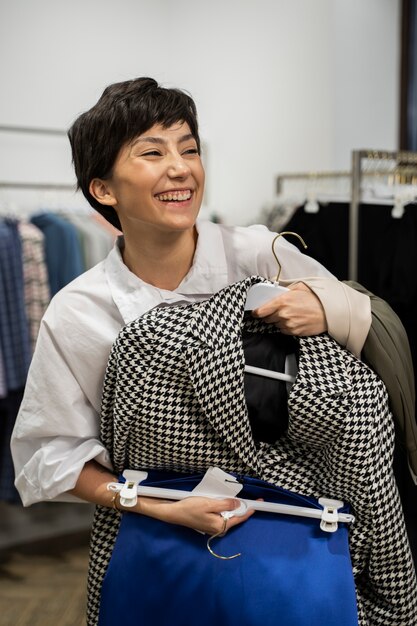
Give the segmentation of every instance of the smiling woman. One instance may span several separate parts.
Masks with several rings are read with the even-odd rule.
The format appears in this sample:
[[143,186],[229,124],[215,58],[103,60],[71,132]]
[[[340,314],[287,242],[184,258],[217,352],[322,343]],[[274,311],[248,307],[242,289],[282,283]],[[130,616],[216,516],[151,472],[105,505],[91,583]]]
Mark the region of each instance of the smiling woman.
[[[107,179],[94,178],[90,184],[89,191],[101,204],[114,207],[120,221],[125,237],[128,230],[129,220],[139,221],[143,225],[165,227],[176,227],[179,220],[178,228],[189,228],[194,225],[201,204],[204,185],[204,172],[196,142],[186,122],[180,122],[167,128],[159,124],[153,126],[144,134],[122,147],[114,163],[111,176]],[[181,224],[181,217],[185,218],[184,225]]]
[[[221,363],[207,384],[220,404],[215,416],[221,427],[218,431],[207,422],[204,404],[196,400],[184,377],[182,347],[188,349],[197,371],[205,366],[196,356],[192,336],[176,336],[179,326],[175,318],[165,324],[161,338],[147,325],[150,313],[173,304],[191,305],[210,303],[220,292],[224,308],[203,321],[199,334],[208,333],[202,344],[213,345],[226,359],[230,343],[243,341],[237,324],[230,324],[240,307],[227,297],[233,284],[237,293],[244,294],[250,276],[269,277],[276,275],[276,263],[270,248],[277,235],[260,226],[230,227],[198,219],[204,186],[196,108],[190,96],[180,90],[164,88],[151,78],[140,78],[108,86],[97,103],[75,121],[69,133],[78,185],[92,206],[123,232],[107,259],[78,278],[56,295],[44,317],[12,441],[18,488],[25,506],[41,500],[88,501],[98,505],[92,540],[88,626],[95,626],[99,619],[101,586],[108,566],[124,505],[108,487],[123,470],[165,471],[176,476],[203,470],[213,465],[266,480],[262,467],[262,453],[274,438],[270,432],[259,438],[249,421],[244,401],[236,413],[228,399],[244,398],[243,385],[232,395],[216,378],[223,370]],[[327,332],[355,355],[360,353],[371,323],[369,297],[339,283],[325,268],[280,237],[276,249],[282,269],[281,276],[291,288],[282,295],[253,312],[258,324],[286,335],[318,335]],[[219,513],[236,509],[235,499],[195,497],[173,502],[140,496],[128,514],[157,530],[169,543],[176,529],[188,546],[198,546],[197,564],[206,563],[205,543],[195,530],[215,536],[224,531],[224,519]],[[114,373],[106,368],[120,334],[134,322],[146,328],[146,350],[126,342],[128,377],[114,406],[104,399]],[[161,590],[162,625],[176,623],[169,606],[182,579],[178,578],[170,589]],[[239,463],[235,454],[242,432],[247,433],[246,445],[259,453],[259,464]],[[251,625],[279,622],[280,607],[266,605]],[[151,622],[136,619],[134,604],[117,617],[119,623],[146,626]],[[252,515],[251,510],[241,517],[228,513],[226,529],[243,527]],[[215,621],[233,626],[243,623],[231,607],[226,616],[221,609]],[[191,610],[181,618],[181,626],[194,626],[199,620]],[[174,368],[167,382],[160,360],[174,359]],[[168,573],[170,559],[181,561],[181,552],[166,556],[159,565]],[[142,606],[151,596],[145,578],[140,583]],[[242,600],[255,606],[258,600],[247,593],[250,586],[240,589]],[[194,605],[187,600],[187,589],[182,589],[183,606],[193,606],[201,600],[190,590]],[[138,580],[127,580],[129,597],[137,597]],[[210,603],[222,587],[210,579]],[[273,584],[274,577],[262,576],[263,589]],[[116,623],[101,613],[100,626]],[[166,337],[172,338],[171,348],[164,353],[163,345]],[[180,413],[171,421],[172,408],[180,406]],[[142,410],[151,389],[149,410]],[[222,335],[225,317],[230,333]],[[119,412],[134,419],[119,420]],[[147,368],[152,363],[155,369],[151,377]],[[172,398],[161,391],[169,388]]]
[[69,132],[73,153],[73,159],[79,185],[90,204],[124,233],[123,259],[128,268],[148,283],[168,289],[175,289],[191,267],[196,241],[195,224],[202,200],[204,188],[204,171],[200,156],[200,142],[195,104],[188,95],[178,90],[162,88],[151,78],[142,78],[109,86],[95,106],[77,119]]
[[[149,130],[121,148],[113,166],[111,175],[106,179],[94,178],[89,185],[90,194],[102,205],[112,207],[117,214],[124,236],[123,258],[126,265],[150,284],[155,284],[164,276],[161,286],[174,290],[191,267],[195,247],[194,226],[202,201],[204,186],[204,172],[196,140],[186,122],[179,122],[167,128],[159,124],[152,126]],[[168,244],[172,253],[171,276],[162,270],[161,263],[165,264]],[[150,252],[160,241],[165,243],[165,256],[155,258]],[[140,248],[136,245],[138,241],[142,242]]]

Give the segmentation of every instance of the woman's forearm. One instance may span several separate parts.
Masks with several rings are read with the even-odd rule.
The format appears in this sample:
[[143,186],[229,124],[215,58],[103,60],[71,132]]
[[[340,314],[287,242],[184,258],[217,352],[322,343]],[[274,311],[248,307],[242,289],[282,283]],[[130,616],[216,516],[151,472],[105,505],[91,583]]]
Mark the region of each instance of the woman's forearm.
[[115,493],[107,489],[107,485],[111,482],[118,482],[118,477],[109,470],[92,459],[85,464],[78,478],[76,485],[69,493],[85,501],[104,506],[110,507],[114,506],[112,500]]
[[[117,481],[117,477],[107,469],[93,460],[85,463],[74,488],[69,492],[83,500],[107,507],[144,515],[169,523],[177,524],[198,530],[209,534],[213,534],[221,530],[223,523],[223,519],[220,514],[223,511],[230,511],[238,507],[238,502],[233,498],[216,499],[193,496],[180,501],[175,501],[139,496],[135,507],[125,508],[120,504],[120,497],[114,498],[116,492],[108,490],[108,483]],[[228,527],[234,526],[246,520],[254,512],[251,511],[244,516],[231,518],[228,522]]]
[[107,484],[118,481],[117,476],[92,459],[85,464],[80,474],[75,486],[70,493],[85,501],[106,507],[119,509],[146,515],[160,519],[165,519],[167,511],[164,506],[168,501],[154,498],[140,497],[134,507],[126,508],[121,505],[119,496],[115,498],[116,492],[109,490]]

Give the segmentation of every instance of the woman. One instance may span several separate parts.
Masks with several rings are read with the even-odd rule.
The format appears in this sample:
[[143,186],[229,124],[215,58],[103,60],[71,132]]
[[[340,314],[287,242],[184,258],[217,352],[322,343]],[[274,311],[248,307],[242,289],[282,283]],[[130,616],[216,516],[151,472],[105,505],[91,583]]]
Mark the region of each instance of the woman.
[[[206,299],[230,284],[254,274],[269,277],[276,274],[276,263],[271,253],[271,243],[275,235],[263,227],[228,227],[197,220],[204,189],[204,170],[201,162],[196,110],[193,100],[181,91],[159,87],[150,77],[110,85],[94,107],[79,117],[69,132],[78,184],[91,205],[122,231],[123,235],[107,259],[68,285],[52,301],[43,321],[31,367],[24,397],[13,435],[12,447],[16,470],[16,485],[26,506],[41,500],[85,500],[104,507],[124,509],[107,488],[116,479],[109,452],[100,440],[100,408],[103,380],[111,347],[121,328],[160,304],[191,303]],[[368,333],[371,320],[369,298],[339,283],[319,264],[280,238],[275,250],[282,266],[282,276],[290,286],[288,293],[255,310],[254,316],[278,327],[284,334],[304,336],[327,332],[358,355]],[[213,535],[223,529],[223,519],[218,513],[236,508],[235,499],[215,500],[195,497],[172,503],[140,496],[132,512]],[[243,523],[250,517],[250,512],[242,517],[232,517],[228,522],[228,529]]]

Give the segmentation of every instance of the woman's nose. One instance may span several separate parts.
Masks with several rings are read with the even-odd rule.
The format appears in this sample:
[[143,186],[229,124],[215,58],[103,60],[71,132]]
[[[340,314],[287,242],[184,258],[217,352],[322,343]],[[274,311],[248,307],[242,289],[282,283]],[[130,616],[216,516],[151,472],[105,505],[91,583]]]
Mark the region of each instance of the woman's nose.
[[171,156],[168,168],[168,176],[175,178],[180,177],[182,178],[187,177],[190,173],[190,167],[186,161],[180,154],[176,154]]

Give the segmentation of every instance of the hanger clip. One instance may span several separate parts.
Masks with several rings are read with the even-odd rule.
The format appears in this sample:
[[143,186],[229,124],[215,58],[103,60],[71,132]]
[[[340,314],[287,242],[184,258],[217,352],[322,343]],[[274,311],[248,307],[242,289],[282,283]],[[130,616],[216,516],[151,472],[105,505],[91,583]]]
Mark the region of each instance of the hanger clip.
[[120,493],[120,504],[125,507],[129,508],[135,506],[137,502],[137,490],[138,486],[147,476],[147,472],[131,470],[124,470],[123,475],[126,481],[122,486]]
[[323,508],[320,525],[321,530],[328,532],[336,532],[338,528],[339,515],[338,510],[344,506],[344,502],[342,501],[325,498],[319,498],[319,503]]

